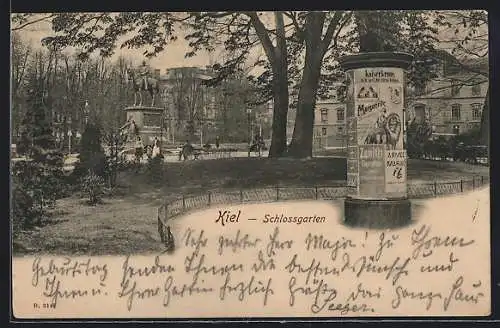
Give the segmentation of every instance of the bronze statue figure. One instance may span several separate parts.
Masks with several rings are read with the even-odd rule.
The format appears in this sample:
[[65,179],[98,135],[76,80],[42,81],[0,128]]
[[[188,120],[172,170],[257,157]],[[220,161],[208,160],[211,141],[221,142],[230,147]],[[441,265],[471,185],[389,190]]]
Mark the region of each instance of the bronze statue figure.
[[142,91],[148,91],[152,99],[151,107],[153,107],[155,103],[155,97],[159,92],[159,83],[157,79],[150,77],[149,70],[144,61],[139,70],[139,74],[137,74],[131,69],[127,69],[128,80],[133,82],[134,94],[134,106],[138,105],[137,104],[137,95],[139,95],[139,106],[143,105],[142,104]]

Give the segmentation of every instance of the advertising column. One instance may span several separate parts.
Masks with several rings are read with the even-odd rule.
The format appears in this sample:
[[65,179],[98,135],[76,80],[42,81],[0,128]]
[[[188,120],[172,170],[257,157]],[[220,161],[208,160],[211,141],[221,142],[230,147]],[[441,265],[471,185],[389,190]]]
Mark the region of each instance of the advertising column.
[[388,227],[402,224],[410,220],[410,204],[407,198],[407,186],[406,175],[407,161],[404,140],[404,92],[405,70],[411,62],[411,55],[399,53],[365,53],[342,58],[341,64],[346,71],[347,87],[347,132],[348,136],[347,175],[348,196],[345,203],[345,221],[349,224],[378,227]]
[[357,194],[358,190],[359,172],[358,153],[357,130],[357,118],[355,114],[355,106],[353,94],[354,83],[353,85],[354,77],[353,71],[346,72],[347,82],[346,107],[347,139],[346,143],[347,147],[347,186],[350,190],[349,194]]

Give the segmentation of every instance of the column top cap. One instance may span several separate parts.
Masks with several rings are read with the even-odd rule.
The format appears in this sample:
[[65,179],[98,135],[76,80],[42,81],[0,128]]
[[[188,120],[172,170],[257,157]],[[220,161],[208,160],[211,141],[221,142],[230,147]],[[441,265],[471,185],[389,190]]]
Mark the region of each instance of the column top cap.
[[344,70],[349,70],[359,68],[388,67],[393,67],[405,69],[408,69],[410,65],[413,60],[413,56],[407,53],[399,52],[368,52],[345,56],[339,59],[339,63]]

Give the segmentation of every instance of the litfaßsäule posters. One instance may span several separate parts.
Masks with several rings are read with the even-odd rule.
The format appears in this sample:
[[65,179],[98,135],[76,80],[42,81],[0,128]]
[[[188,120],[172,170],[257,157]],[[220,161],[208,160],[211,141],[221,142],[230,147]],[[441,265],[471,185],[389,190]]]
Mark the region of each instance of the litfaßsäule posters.
[[[384,197],[406,197],[406,151],[403,144],[404,94],[403,90],[404,74],[403,69],[383,67],[381,68],[365,68],[353,70],[354,82],[354,102],[356,123],[355,127],[359,154],[359,197],[377,198]],[[378,156],[370,157],[366,154],[378,154]]]

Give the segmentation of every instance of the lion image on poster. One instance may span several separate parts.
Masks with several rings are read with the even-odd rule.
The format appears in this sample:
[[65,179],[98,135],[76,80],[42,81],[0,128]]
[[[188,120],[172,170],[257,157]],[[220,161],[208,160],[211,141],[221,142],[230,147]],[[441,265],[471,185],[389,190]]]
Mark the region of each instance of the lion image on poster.
[[384,108],[377,120],[373,129],[367,136],[365,139],[364,144],[386,144],[388,150],[395,150],[399,139],[401,134],[401,127],[402,129],[401,119],[397,113],[392,113],[387,116],[387,110]]

